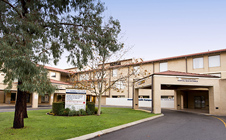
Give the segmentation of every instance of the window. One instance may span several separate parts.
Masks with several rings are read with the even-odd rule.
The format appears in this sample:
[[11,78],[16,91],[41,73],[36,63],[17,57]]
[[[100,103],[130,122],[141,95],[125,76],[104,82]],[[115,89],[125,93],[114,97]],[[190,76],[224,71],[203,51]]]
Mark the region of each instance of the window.
[[167,71],[168,69],[168,63],[166,62],[162,62],[164,63],[160,63],[160,72]]
[[209,56],[209,67],[219,67],[220,65],[220,55],[215,55],[217,56]]
[[137,75],[140,73],[140,66],[136,66],[132,69],[134,70],[134,74]]
[[51,72],[51,77],[57,78],[56,77],[56,73],[55,72]]
[[112,62],[114,63],[110,63],[110,66],[121,65],[121,62]]
[[112,77],[117,77],[117,74],[118,70],[117,69],[113,69],[112,72]]
[[104,75],[101,74],[103,73],[101,72],[96,72],[95,75],[96,80],[97,79],[101,79],[102,77],[103,76],[103,78],[106,78],[107,76],[106,71],[104,71]]
[[115,84],[115,88],[118,89],[124,89],[125,87],[123,81],[117,81]]
[[199,58],[193,58],[193,67],[194,69],[203,68],[203,57]]

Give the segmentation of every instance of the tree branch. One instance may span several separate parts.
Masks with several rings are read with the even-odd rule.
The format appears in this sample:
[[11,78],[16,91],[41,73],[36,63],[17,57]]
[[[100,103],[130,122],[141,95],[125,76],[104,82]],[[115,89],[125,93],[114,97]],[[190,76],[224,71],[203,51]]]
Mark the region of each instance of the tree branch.
[[10,3],[6,0],[0,0],[4,2],[14,9],[22,19],[23,17],[22,13],[19,12],[16,7],[15,7]]
[[68,25],[80,27],[94,27],[92,26],[86,26],[79,24],[67,23],[58,23],[61,25]]

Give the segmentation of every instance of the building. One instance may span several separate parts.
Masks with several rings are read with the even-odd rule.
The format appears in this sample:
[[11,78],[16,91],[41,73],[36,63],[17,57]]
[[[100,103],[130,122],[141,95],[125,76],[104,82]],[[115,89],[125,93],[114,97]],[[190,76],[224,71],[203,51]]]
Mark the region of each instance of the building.
[[[58,90],[55,91],[55,93],[50,95],[48,94],[41,96],[36,93],[27,93],[27,104],[32,106],[32,108],[37,108],[39,104],[40,105],[43,104],[47,105],[46,104],[52,105],[53,102],[57,102],[64,101],[65,98],[66,88],[72,88],[72,86],[69,82],[69,77],[71,73],[69,71],[62,69],[55,68],[47,66],[44,67],[49,71],[48,76],[49,77],[52,84],[58,87]],[[0,105],[1,103],[8,104],[15,104],[17,91],[17,82],[15,82],[13,83],[13,87],[10,91],[10,92],[5,93],[4,90],[6,87],[7,86],[3,84],[4,77],[4,73],[1,73],[0,76]]]
[[[113,88],[106,92],[102,100],[102,104],[106,104],[106,98],[130,98],[135,97],[133,106],[136,108],[138,107],[138,98],[152,98],[152,94],[153,96],[154,113],[161,113],[161,106],[160,100],[163,98],[175,98],[175,103],[174,108],[179,110],[184,108],[206,110],[208,113],[218,115],[226,115],[226,104],[224,103],[226,98],[225,88],[226,82],[226,63],[223,61],[226,61],[226,49],[205,52],[172,57],[154,60],[137,62],[130,59],[117,62],[108,63],[105,65],[109,65],[108,72],[108,77],[106,82],[110,83],[118,78],[119,74],[124,75],[129,75],[131,71],[136,70],[136,74],[131,76],[126,80],[117,84],[119,90]],[[83,75],[88,73],[91,71],[77,71],[76,73],[79,75]],[[95,98],[95,94],[88,93],[88,96]],[[76,68],[66,69],[68,70],[72,70],[76,71]],[[155,90],[154,86],[152,90],[152,85],[157,85]],[[135,93],[133,89],[133,83],[135,83],[134,87]],[[141,79],[138,81],[136,80]]]
[[[105,84],[109,84],[123,76],[128,77],[122,81],[117,81],[114,86],[114,87],[104,93],[101,104],[106,104],[106,98],[134,98],[133,108],[138,108],[138,98],[146,98],[153,99],[154,111],[156,113],[161,113],[161,105],[160,100],[163,99],[174,98],[174,109],[195,109],[206,110],[208,113],[218,115],[226,115],[226,105],[224,102],[226,99],[226,55],[226,49],[205,52],[185,55],[154,60],[146,61],[130,59],[107,63],[106,66],[108,67],[106,71]],[[49,103],[50,105],[53,101],[64,100],[65,88],[73,86],[68,83],[70,72],[77,76],[77,80],[89,80],[89,75],[93,75],[93,72],[89,68],[81,70],[76,68],[62,69],[57,69],[50,67],[45,67],[50,71],[49,75],[53,84],[58,84],[58,86],[62,86],[62,90],[58,91],[51,97],[39,97],[38,103],[44,102],[44,98],[49,99]],[[0,102],[8,103],[13,101],[15,97],[15,88],[9,93],[3,94],[3,91],[0,92]],[[94,93],[87,91],[87,101],[97,102],[96,96]],[[35,95],[30,95],[33,107],[37,106],[34,100]],[[2,85],[0,89],[5,89]],[[131,75],[132,71],[134,75]]]

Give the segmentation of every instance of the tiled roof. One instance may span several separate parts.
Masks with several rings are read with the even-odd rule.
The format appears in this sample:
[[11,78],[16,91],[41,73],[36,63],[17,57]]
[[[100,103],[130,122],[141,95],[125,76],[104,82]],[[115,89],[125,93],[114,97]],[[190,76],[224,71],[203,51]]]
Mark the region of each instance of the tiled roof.
[[72,84],[65,82],[55,80],[51,79],[50,80],[51,83],[60,84],[68,85],[72,85]]
[[67,73],[74,73],[67,70],[56,68],[48,66],[44,66],[45,69],[46,67],[46,69],[60,72]]
[[162,72],[154,73],[156,75],[165,75],[180,76],[184,76],[199,77],[205,77],[216,78],[220,78],[217,76],[210,75],[204,74],[190,73],[183,72],[173,71],[166,71]]

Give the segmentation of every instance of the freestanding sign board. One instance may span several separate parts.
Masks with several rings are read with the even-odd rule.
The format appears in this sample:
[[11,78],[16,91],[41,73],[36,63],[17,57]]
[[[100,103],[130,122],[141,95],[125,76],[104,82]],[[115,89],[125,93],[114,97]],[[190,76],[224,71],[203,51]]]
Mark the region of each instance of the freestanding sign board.
[[77,111],[81,109],[87,110],[86,109],[86,90],[80,90],[70,89],[66,89],[65,107],[66,108],[68,108],[73,109]]

